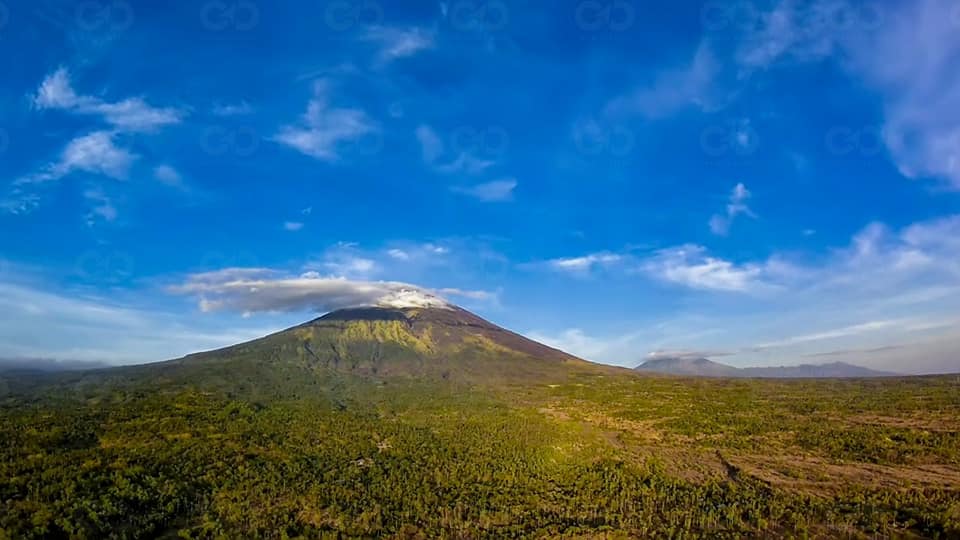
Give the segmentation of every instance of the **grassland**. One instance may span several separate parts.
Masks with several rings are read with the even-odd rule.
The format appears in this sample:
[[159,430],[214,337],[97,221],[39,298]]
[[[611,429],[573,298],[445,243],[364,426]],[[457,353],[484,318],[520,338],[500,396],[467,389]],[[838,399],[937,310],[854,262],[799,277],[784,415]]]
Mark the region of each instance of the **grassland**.
[[954,377],[844,381],[778,381],[687,379],[615,373],[568,372],[546,379],[484,385],[445,380],[351,375],[304,363],[261,371],[248,363],[199,366],[184,377],[108,375],[97,381],[66,379],[41,391],[8,379],[0,411],[0,538],[536,538],[737,537],[752,536],[846,538],[901,537],[960,538],[960,380]]

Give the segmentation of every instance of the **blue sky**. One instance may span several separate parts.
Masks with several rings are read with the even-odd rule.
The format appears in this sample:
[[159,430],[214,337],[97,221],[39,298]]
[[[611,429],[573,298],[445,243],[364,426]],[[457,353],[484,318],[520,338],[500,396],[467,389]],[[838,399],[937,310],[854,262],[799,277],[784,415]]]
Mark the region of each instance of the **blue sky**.
[[945,0],[866,2],[843,0],[669,3],[660,6],[623,0],[390,2],[378,1],[267,2],[258,0],[187,2],[0,0],[0,356],[132,363],[165,359],[258,336],[343,305],[370,302],[417,288],[447,298],[507,327],[594,360],[630,366],[657,354],[703,354],[736,366],[844,361],[910,373],[960,370],[960,6]]

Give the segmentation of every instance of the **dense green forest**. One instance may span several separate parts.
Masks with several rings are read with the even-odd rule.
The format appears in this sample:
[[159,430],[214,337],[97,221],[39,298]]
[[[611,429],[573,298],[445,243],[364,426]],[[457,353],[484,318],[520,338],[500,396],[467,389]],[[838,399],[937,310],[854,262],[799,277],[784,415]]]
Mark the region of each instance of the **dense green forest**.
[[319,538],[392,536],[398,538],[643,537],[737,537],[745,535],[844,537],[903,534],[954,539],[960,532],[960,385],[956,378],[861,381],[734,381],[578,374],[547,385],[522,384],[492,389],[439,381],[382,380],[333,374],[299,382],[303,395],[292,399],[231,397],[230,391],[167,387],[162,393],[128,387],[64,392],[49,397],[6,397],[0,419],[0,538]]

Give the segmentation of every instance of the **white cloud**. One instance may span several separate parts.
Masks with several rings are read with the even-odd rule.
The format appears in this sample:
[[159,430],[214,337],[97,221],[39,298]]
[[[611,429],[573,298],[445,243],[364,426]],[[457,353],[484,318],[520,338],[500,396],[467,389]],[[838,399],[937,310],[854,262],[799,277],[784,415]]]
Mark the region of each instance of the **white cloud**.
[[[13,190],[0,205],[3,210],[17,214],[25,214],[37,207],[40,199],[35,188],[28,185],[59,180],[75,172],[83,172],[123,180],[127,178],[133,165],[140,157],[134,152],[119,145],[117,141],[129,133],[151,132],[163,126],[180,123],[186,115],[184,111],[173,108],[155,108],[138,97],[111,102],[95,97],[77,94],[71,83],[69,72],[64,68],[60,68],[45,78],[31,101],[37,110],[61,110],[74,114],[98,117],[110,125],[110,129],[100,129],[75,138],[67,144],[58,159],[37,172],[21,177],[15,181]],[[101,196],[98,203],[87,216],[88,222],[99,220],[113,221],[116,217],[116,208]]]
[[[807,5],[784,0],[771,12],[765,15],[758,30],[745,36],[738,59],[742,66],[765,68],[786,57],[803,61],[819,60],[838,50],[847,59],[845,66],[852,76],[859,78],[884,99],[885,118],[882,135],[891,156],[906,177],[942,178],[960,189],[960,100],[960,82],[953,75],[960,67],[960,40],[957,23],[948,16],[957,6],[950,0],[922,0],[865,8],[847,0],[820,0]],[[837,24],[838,15],[852,15],[852,26]]]
[[115,143],[116,133],[107,131],[96,131],[72,140],[63,151],[59,160],[47,166],[44,170],[18,180],[18,185],[57,180],[76,171],[102,175],[119,180],[126,179],[133,164],[139,157],[128,150],[120,147]]
[[659,118],[672,114],[685,107],[695,106],[705,110],[711,110],[715,105],[716,98],[712,94],[714,90],[714,80],[719,69],[718,62],[707,43],[702,43],[696,50],[690,63],[680,68],[661,73],[652,84],[641,86],[627,94],[611,100],[607,105],[605,111],[607,115],[617,116],[638,114],[647,118]]
[[625,257],[620,255],[607,252],[601,252],[578,257],[552,259],[546,262],[548,268],[562,272],[580,275],[588,273],[598,267],[608,267],[624,261]]
[[319,260],[310,263],[306,266],[306,270],[317,271],[322,271],[337,277],[344,277],[352,279],[368,279],[379,274],[382,270],[381,265],[369,255],[353,244],[347,243],[341,243],[328,249]]
[[947,181],[955,188],[960,189],[960,81],[955,75],[960,68],[960,25],[947,14],[956,12],[956,3],[951,0],[918,0],[885,7],[890,10],[883,31],[867,38],[853,42],[849,47],[853,59],[851,70],[879,91],[884,100],[886,117],[883,132],[884,141],[892,157],[904,175],[911,178],[939,178]]
[[163,126],[180,123],[186,115],[184,111],[174,108],[155,108],[138,97],[125,99],[118,102],[108,102],[92,96],[78,95],[73,89],[68,71],[64,68],[60,68],[43,81],[34,98],[33,103],[37,109],[53,109],[64,110],[75,114],[99,116],[117,130],[137,132],[150,131]]
[[356,142],[368,136],[379,132],[379,127],[363,109],[349,108],[336,108],[330,104],[330,84],[323,79],[314,83],[314,97],[308,102],[307,110],[299,123],[283,126],[272,140],[293,148],[304,154],[323,161],[333,162],[339,159],[345,143]]
[[434,47],[434,33],[421,28],[397,28],[381,26],[375,26],[369,28],[362,39],[375,44],[379,47],[378,61],[384,63],[399,59],[413,56],[420,52]]
[[461,193],[485,202],[501,202],[513,200],[513,193],[518,183],[515,179],[509,178],[498,180],[467,187],[455,187],[451,189],[456,192]]
[[[222,311],[245,313],[308,311],[324,312],[349,307],[372,306],[403,307],[446,307],[450,305],[438,292],[407,283],[380,281],[363,281],[324,277],[315,272],[308,272],[298,276],[285,276],[267,269],[226,269],[222,271],[190,275],[183,284],[169,288],[172,294],[198,296],[200,309],[205,312]],[[489,293],[456,289],[442,289],[443,294],[475,299],[488,298]]]
[[901,326],[908,321],[900,320],[881,320],[865,322],[834,329],[822,331],[815,333],[788,337],[777,341],[760,343],[751,347],[758,350],[781,347],[795,344],[821,341],[860,335],[873,332],[887,330]]
[[650,361],[662,359],[674,359],[695,360],[703,358],[709,358],[732,355],[727,351],[705,350],[659,350],[650,352],[646,356],[646,360]]
[[421,244],[413,243],[402,243],[394,247],[386,250],[386,256],[395,261],[400,261],[410,263],[423,263],[440,262],[444,260],[444,256],[450,253],[449,248],[431,243],[425,243]]
[[420,125],[415,131],[416,137],[421,147],[421,151],[423,159],[426,163],[431,164],[435,163],[438,158],[443,154],[444,148],[444,143],[434,129],[425,125]]
[[37,194],[26,191],[20,188],[14,188],[9,195],[0,201],[0,211],[14,215],[21,215],[31,213],[39,204],[40,198]]
[[694,105],[708,112],[732,102],[757,74],[788,64],[834,61],[861,85],[879,95],[883,105],[882,140],[892,160],[905,177],[938,179],[960,190],[960,79],[952,75],[960,69],[960,37],[954,0],[922,0],[888,3],[847,0],[777,0],[766,11],[761,3],[741,3],[723,7],[729,18],[710,30],[701,41],[691,61],[676,69],[663,72],[653,82],[639,84],[635,90],[611,100],[605,108],[607,118],[634,114],[649,118],[663,117]]
[[86,218],[87,226],[94,226],[98,221],[111,222],[115,221],[118,215],[118,211],[114,205],[112,199],[99,189],[91,189],[84,192],[84,197],[93,204],[91,209]]
[[766,280],[764,265],[752,263],[740,264],[707,255],[705,247],[693,245],[685,245],[659,251],[643,263],[643,269],[650,275],[658,279],[696,289],[737,292],[758,292],[768,290],[773,285]]
[[753,196],[743,183],[738,183],[733,189],[729,197],[725,214],[716,214],[712,216],[709,222],[710,228],[714,234],[724,236],[728,234],[731,227],[738,215],[746,215],[754,218],[755,215],[747,204],[747,200]]
[[897,3],[861,3],[848,0],[817,0],[813,2],[781,0],[768,12],[757,11],[755,17],[742,27],[750,29],[735,38],[735,51],[729,60],[745,80],[753,72],[773,68],[785,62],[814,62],[833,57],[858,82],[879,95],[883,103],[883,142],[901,173],[910,178],[931,178],[943,180],[955,188],[960,188],[960,101],[960,81],[952,75],[960,68],[960,35],[954,13],[957,5],[951,0],[921,0]]
[[179,172],[171,166],[167,165],[161,165],[154,168],[154,178],[162,183],[172,187],[183,187],[183,179]]
[[424,163],[437,172],[443,174],[457,174],[461,173],[474,175],[482,173],[497,163],[493,160],[480,158],[467,151],[447,151],[447,146],[436,131],[431,126],[421,125],[415,131],[415,135],[421,148],[421,153]]
[[304,223],[300,222],[288,221],[284,223],[284,230],[291,232],[296,232],[302,230],[304,227]]

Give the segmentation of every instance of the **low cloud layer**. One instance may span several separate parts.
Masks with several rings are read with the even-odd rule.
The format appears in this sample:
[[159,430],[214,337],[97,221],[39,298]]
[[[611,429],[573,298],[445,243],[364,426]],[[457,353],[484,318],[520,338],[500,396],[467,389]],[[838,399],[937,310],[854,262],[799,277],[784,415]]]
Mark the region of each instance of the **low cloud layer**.
[[411,284],[383,281],[361,281],[335,277],[324,277],[314,271],[295,276],[286,276],[273,270],[254,268],[235,268],[191,275],[185,283],[168,288],[171,293],[196,296],[203,312],[232,311],[248,315],[256,313],[310,311],[321,313],[343,308],[370,306],[405,308],[422,307],[448,308],[452,305],[440,295],[457,296],[471,299],[486,298],[488,293],[480,291],[466,291],[450,288],[434,291]]

